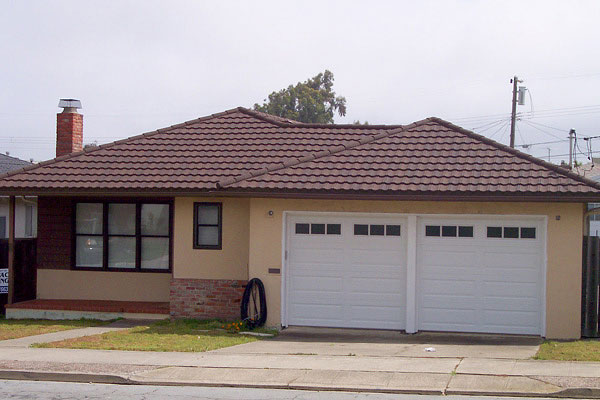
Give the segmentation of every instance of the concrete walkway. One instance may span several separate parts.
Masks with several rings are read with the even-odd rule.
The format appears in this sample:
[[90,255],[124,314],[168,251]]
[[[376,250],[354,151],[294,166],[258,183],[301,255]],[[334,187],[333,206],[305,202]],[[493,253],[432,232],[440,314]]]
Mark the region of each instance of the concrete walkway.
[[[223,386],[434,394],[475,394],[549,396],[600,398],[600,363],[555,362],[530,360],[538,346],[529,338],[524,338],[463,335],[419,335],[410,336],[393,333],[373,333],[363,331],[356,337],[340,332],[330,332],[331,340],[322,337],[309,341],[310,331],[304,334],[292,330],[272,340],[266,340],[203,353],[144,352],[12,347],[3,347],[0,351],[0,379],[24,379],[141,384]],[[436,351],[426,351],[433,346]]]

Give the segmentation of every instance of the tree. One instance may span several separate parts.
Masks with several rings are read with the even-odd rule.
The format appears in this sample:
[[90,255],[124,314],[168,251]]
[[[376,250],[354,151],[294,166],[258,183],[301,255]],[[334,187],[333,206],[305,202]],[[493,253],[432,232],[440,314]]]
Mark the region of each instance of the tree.
[[341,96],[336,96],[335,92],[332,90],[334,77],[332,72],[327,70],[304,82],[298,82],[295,86],[291,85],[277,92],[272,92],[262,105],[254,104],[254,110],[306,123],[318,123],[322,124],[334,122],[333,118],[336,111],[341,116],[346,115],[346,99]]

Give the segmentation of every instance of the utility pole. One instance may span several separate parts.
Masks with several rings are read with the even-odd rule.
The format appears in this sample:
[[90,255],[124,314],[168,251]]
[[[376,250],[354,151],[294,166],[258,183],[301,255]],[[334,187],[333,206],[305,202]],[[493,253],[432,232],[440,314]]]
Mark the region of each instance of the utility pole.
[[569,132],[569,168],[572,169],[573,167],[573,141],[575,133],[575,130],[573,129],[572,128]]
[[513,76],[515,77],[511,81],[512,84],[513,82],[512,103],[511,123],[510,142],[510,147],[513,148],[515,147],[515,139],[516,117],[517,95],[517,87],[518,83],[523,81],[519,81],[517,76]]

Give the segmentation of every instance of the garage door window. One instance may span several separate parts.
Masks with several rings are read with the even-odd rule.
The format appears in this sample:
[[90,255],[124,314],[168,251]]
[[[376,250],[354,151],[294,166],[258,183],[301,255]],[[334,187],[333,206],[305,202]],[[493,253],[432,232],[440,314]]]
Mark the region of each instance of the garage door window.
[[463,226],[445,225],[441,226],[435,225],[426,225],[425,230],[425,236],[430,237],[449,237],[472,238],[473,236],[473,226]]
[[372,225],[364,224],[354,224],[354,235],[359,236],[401,236],[401,225],[396,225],[370,224]]
[[490,238],[521,239],[536,239],[536,227],[507,227],[487,226],[487,237]]
[[312,223],[295,223],[295,234],[306,234],[319,235],[323,234],[332,235],[341,235],[341,224],[334,224]]

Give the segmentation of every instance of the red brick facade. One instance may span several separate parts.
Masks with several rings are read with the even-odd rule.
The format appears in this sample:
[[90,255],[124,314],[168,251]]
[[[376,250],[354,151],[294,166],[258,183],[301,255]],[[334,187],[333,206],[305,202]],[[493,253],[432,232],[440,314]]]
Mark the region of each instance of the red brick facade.
[[240,319],[240,305],[245,286],[248,281],[240,280],[222,280],[200,279],[172,279],[170,291],[170,316],[177,318],[181,317],[196,318],[216,318],[228,320],[236,319]]
[[57,157],[75,152],[81,151],[83,147],[83,115],[76,113],[57,113],[57,129],[56,152]]

